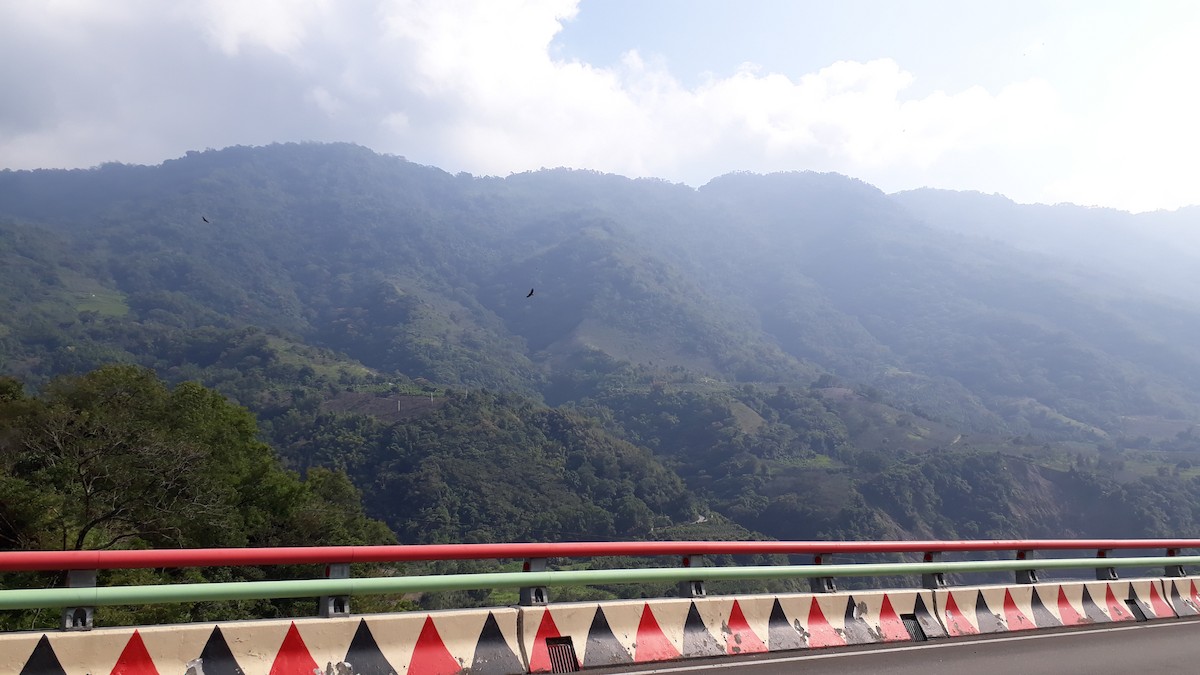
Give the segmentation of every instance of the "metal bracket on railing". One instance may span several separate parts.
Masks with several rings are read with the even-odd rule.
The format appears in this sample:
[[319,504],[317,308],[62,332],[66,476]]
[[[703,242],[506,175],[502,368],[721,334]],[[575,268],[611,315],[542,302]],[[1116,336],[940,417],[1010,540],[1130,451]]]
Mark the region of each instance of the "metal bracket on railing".
[[[706,590],[704,581],[700,580],[682,581],[678,583],[678,596],[682,598],[699,598],[706,597]],[[687,555],[682,557],[680,566],[688,568],[692,567],[695,560],[697,562],[703,558],[693,555]]]
[[[318,604],[318,613],[320,617],[344,617],[350,614],[349,595],[339,595],[331,596],[327,595],[319,597]],[[326,579],[350,579],[350,563],[333,563],[326,566],[325,575]]]
[[[1102,581],[1115,581],[1119,578],[1115,567],[1098,567],[1096,570],[1096,579]],[[1110,549],[1099,549],[1097,552],[1097,558],[1107,558],[1110,551]]]
[[[1182,577],[1187,576],[1182,565],[1166,565],[1164,575],[1167,577]],[[1174,557],[1178,555],[1180,549],[1172,548],[1168,548],[1166,551],[1166,557]]]
[[[943,589],[947,587],[944,572],[933,572],[931,573],[926,573],[922,575],[922,587],[928,589]],[[926,552],[923,557],[923,562],[928,563],[937,562],[941,560],[941,552]]]
[[[524,606],[532,606],[545,605],[549,601],[547,588],[543,586],[537,586],[533,587],[521,587],[519,593],[519,605]],[[522,568],[522,572],[541,572],[546,570],[546,559],[542,558],[531,558],[524,561]]]
[[[1038,572],[1036,569],[1023,569],[1015,571],[1015,582],[1018,584],[1034,584],[1039,583]],[[1016,553],[1016,560],[1027,560],[1029,551],[1025,550],[1018,550]]]
[[[94,607],[64,607],[61,613],[60,620],[60,630],[69,631],[84,631],[93,629]],[[68,570],[66,581],[66,588],[78,588],[95,587],[97,583],[97,570]]]
[[[814,577],[810,579],[810,590],[814,593],[833,593],[837,591],[836,583],[834,577]],[[815,554],[813,560],[813,565],[822,565],[827,554]]]

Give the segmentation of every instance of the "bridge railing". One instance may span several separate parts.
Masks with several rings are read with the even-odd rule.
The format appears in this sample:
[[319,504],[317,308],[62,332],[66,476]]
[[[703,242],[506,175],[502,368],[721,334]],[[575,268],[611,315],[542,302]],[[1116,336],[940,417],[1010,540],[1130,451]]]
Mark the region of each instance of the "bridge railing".
[[[1200,549],[1200,539],[1057,539],[1049,540],[879,541],[854,542],[804,541],[579,542],[216,549],[68,551],[0,551],[0,571],[67,571],[68,588],[0,589],[0,610],[63,608],[63,628],[90,628],[94,606],[256,599],[319,597],[322,617],[348,614],[350,596],[485,589],[521,589],[521,604],[545,604],[550,587],[643,583],[679,583],[681,595],[703,596],[705,581],[809,578],[815,591],[835,591],[834,578],[915,576],[928,588],[944,588],[947,574],[1015,572],[1017,583],[1037,583],[1039,570],[1096,570],[1096,579],[1116,580],[1118,568],[1163,567],[1165,576],[1183,576],[1185,565],[1200,565],[1200,555],[1183,555],[1188,549]],[[96,570],[111,569],[256,566],[324,563],[327,578],[279,581],[171,584],[101,587],[96,585]],[[524,559],[523,572],[514,572],[349,578],[349,565],[355,563]],[[679,557],[680,567],[590,570],[545,570],[547,558],[612,557]],[[812,555],[812,565],[692,566],[694,557],[715,555]],[[867,562],[828,564],[831,555],[920,554],[921,562]],[[959,561],[941,560],[942,554],[1012,552],[1012,559]],[[1032,559],[1031,553],[1049,551],[1093,551],[1094,557]],[[1155,556],[1110,557],[1112,551],[1163,551]]]

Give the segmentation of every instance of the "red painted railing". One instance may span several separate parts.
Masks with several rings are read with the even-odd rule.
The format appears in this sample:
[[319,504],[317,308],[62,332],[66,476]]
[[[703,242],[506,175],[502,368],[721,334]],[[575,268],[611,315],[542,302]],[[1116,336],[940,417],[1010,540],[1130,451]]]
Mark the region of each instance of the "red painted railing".
[[1053,539],[1041,540],[885,541],[739,541],[731,542],[709,541],[589,542],[408,545],[251,548],[72,551],[0,551],[0,571],[29,571],[199,567],[222,566],[515,559],[573,558],[609,556],[674,556],[788,554],[832,555],[837,554],[989,552],[993,551],[1094,550],[1103,553],[1115,550],[1164,549],[1173,556],[1181,549],[1200,549],[1200,539]]

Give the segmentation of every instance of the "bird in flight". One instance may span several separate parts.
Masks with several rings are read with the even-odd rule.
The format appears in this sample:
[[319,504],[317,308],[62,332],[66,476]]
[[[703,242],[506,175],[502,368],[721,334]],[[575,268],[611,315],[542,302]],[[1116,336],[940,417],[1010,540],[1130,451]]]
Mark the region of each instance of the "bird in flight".
[[532,287],[526,297],[528,298],[533,296],[534,294],[534,290]]
[[203,222],[208,223],[209,223],[208,219],[206,217],[202,216],[202,218]]

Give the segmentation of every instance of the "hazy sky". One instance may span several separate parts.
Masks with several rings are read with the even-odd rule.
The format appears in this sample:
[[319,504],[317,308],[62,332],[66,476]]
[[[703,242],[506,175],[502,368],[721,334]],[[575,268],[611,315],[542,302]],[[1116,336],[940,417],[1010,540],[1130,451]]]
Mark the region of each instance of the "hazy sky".
[[1072,202],[1146,211],[1200,202],[1200,1],[1073,2],[862,0],[787,1],[643,0],[190,0],[0,0],[0,167],[90,167],[106,161],[155,164],[190,150],[281,141],[351,141],[448,170],[500,175],[542,167],[568,166],[700,184],[729,171],[819,170],[846,173],[891,191],[924,186],[999,192],[1021,201]]

